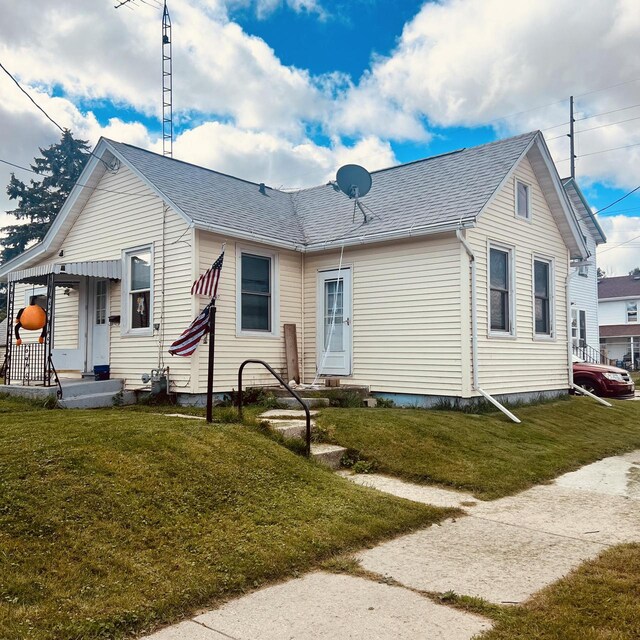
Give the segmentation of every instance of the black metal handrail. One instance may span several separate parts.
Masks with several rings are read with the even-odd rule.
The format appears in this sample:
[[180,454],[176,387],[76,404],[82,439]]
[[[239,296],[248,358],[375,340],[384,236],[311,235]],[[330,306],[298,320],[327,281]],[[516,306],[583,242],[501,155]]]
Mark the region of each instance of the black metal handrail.
[[310,458],[311,452],[311,415],[308,407],[299,394],[294,391],[285,381],[269,364],[262,360],[256,359],[248,359],[241,364],[238,371],[238,411],[240,419],[242,419],[243,406],[242,379],[243,370],[247,364],[259,364],[265,367],[283,386],[302,406],[305,412],[306,418],[306,440],[305,455]]
[[573,353],[581,358],[585,361],[595,364],[606,364],[603,352],[587,344],[581,344],[579,345],[573,344]]
[[[63,392],[61,384],[57,372],[53,363],[53,359],[50,353],[48,360],[49,368],[50,366],[49,377],[52,372],[56,383],[58,388],[56,392],[57,400],[61,400],[63,396]],[[50,378],[49,381],[50,383]]]

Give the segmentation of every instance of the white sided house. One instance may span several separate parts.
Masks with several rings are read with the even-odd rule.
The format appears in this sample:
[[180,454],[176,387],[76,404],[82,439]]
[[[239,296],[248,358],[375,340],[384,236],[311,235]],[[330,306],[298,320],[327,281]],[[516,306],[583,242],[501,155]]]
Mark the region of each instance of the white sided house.
[[597,246],[606,242],[606,237],[584,195],[573,178],[566,178],[562,182],[576,215],[580,228],[585,239],[590,257],[587,264],[574,268],[570,277],[570,309],[571,335],[574,354],[589,362],[598,363],[604,362],[600,347],[600,340],[598,310],[598,286],[596,256]]
[[[128,391],[142,388],[141,375],[169,365],[170,390],[185,402],[201,401],[206,390],[207,348],[201,345],[191,357],[170,357],[168,348],[208,301],[189,294],[193,281],[211,265],[227,242],[218,294],[214,391],[219,394],[236,388],[238,367],[247,358],[260,358],[282,372],[286,371],[284,324],[295,324],[302,383],[324,376],[340,377],[344,384],[362,385],[401,404],[428,406],[437,400],[465,400],[485,395],[518,398],[565,393],[569,387],[568,277],[572,261],[584,261],[590,254],[574,210],[558,176],[541,133],[532,133],[374,172],[372,189],[362,201],[374,218],[365,223],[354,203],[330,184],[291,193],[276,190],[103,138],[44,241],[0,268],[0,277],[10,283],[13,315],[35,295],[52,310],[51,353],[58,375],[73,378],[104,364]],[[11,383],[20,384],[24,371],[19,346],[12,344]],[[246,385],[274,383],[262,368],[247,368]],[[25,333],[25,343],[37,339]]]

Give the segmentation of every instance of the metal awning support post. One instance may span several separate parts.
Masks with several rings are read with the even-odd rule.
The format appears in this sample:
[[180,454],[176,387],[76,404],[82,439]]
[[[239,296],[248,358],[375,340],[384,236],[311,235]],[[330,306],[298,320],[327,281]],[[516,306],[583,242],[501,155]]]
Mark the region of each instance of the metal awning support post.
[[15,291],[15,282],[9,281],[7,284],[7,322],[6,341],[5,364],[5,384],[10,385],[11,383],[12,372],[11,367],[13,340],[13,336],[12,332],[14,319]]
[[47,277],[46,315],[46,325],[45,342],[44,375],[43,380],[45,386],[50,386],[52,373],[51,369],[52,365],[53,328],[54,316],[55,288],[54,273],[49,273]]

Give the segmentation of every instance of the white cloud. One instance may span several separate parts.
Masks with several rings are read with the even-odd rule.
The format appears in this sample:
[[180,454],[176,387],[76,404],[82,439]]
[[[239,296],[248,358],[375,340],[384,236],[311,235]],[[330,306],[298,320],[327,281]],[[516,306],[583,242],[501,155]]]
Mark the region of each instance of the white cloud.
[[607,238],[607,243],[599,247],[597,254],[597,263],[609,276],[624,275],[636,267],[640,267],[640,217],[629,217],[622,215],[615,216],[600,216],[599,221]]

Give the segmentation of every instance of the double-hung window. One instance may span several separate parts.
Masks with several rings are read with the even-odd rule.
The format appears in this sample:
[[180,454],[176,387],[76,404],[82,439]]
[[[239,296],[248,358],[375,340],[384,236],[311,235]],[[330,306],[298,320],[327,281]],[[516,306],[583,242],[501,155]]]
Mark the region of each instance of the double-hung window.
[[239,332],[243,332],[271,335],[275,333],[274,328],[275,304],[274,300],[275,258],[273,254],[254,253],[250,251],[241,251],[239,263],[239,280],[240,290],[238,316],[239,314]]
[[490,284],[489,303],[489,323],[490,333],[498,335],[513,335],[515,327],[513,315],[513,255],[512,250],[490,246],[489,251],[489,280]]
[[534,278],[533,276],[534,299],[534,328],[536,336],[546,336],[551,337],[553,333],[552,310],[552,267],[550,261],[538,259],[534,259],[533,264]]
[[627,323],[634,323],[638,322],[638,302],[637,301],[633,302],[626,302],[626,309]]
[[530,201],[530,186],[520,181],[516,180],[515,187],[516,195],[516,216],[525,220],[531,220]]
[[125,251],[124,255],[125,265],[125,307],[127,311],[126,326],[127,332],[146,334],[151,331],[153,298],[152,293],[152,248],[148,247]]

